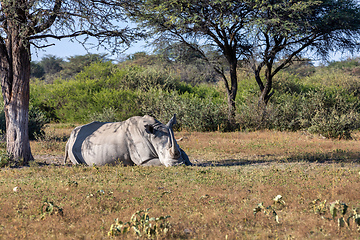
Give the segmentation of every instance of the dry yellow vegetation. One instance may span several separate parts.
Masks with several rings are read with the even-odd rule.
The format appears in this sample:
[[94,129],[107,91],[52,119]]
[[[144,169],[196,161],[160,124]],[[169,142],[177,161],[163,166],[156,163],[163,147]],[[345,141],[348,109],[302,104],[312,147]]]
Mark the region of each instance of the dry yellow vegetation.
[[[63,153],[66,137],[74,126],[64,125],[50,125],[47,139],[32,142],[33,153],[36,157],[36,162],[29,167],[18,169],[4,168],[0,170],[0,239],[135,239],[135,231],[130,230],[124,234],[120,233],[116,236],[108,236],[111,226],[115,226],[116,220],[127,223],[137,211],[149,209],[149,217],[171,216],[166,219],[169,230],[165,233],[151,236],[160,239],[360,239],[357,222],[359,219],[356,211],[360,210],[360,197],[359,193],[360,179],[360,146],[355,134],[354,140],[332,140],[300,132],[250,132],[216,133],[178,132],[175,137],[182,140],[177,142],[187,153],[196,166],[188,167],[133,167],[113,166],[95,167],[58,165]],[[347,212],[341,212],[346,204]]]

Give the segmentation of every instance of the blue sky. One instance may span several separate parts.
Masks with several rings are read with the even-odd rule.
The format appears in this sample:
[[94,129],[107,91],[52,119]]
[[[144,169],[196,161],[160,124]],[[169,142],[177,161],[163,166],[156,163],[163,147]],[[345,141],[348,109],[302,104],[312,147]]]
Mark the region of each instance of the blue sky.
[[[88,53],[82,45],[76,42],[72,42],[67,39],[60,40],[62,41],[57,40],[53,40],[46,43],[49,44],[54,43],[55,45],[47,47],[48,48],[38,49],[36,52],[34,48],[31,49],[32,57],[32,61],[40,61],[43,56],[48,55],[54,55],[63,58],[65,61],[67,57],[78,55],[84,55]],[[108,58],[115,60],[133,53],[143,51],[151,52],[153,50],[149,47],[149,43],[144,42],[143,40],[138,43],[134,44],[128,49],[122,53],[118,56],[114,55],[108,55]],[[334,60],[338,61],[341,60],[345,60],[350,57],[353,57],[348,53],[343,54],[337,53],[330,56],[329,60]],[[90,49],[89,53],[95,53],[99,54],[108,53],[103,49]],[[319,65],[321,63],[321,59],[317,61],[314,61],[315,65]]]
[[[51,40],[46,44],[53,44],[55,45],[44,48],[35,50],[34,46],[31,49],[32,61],[40,61],[43,56],[47,55],[54,55],[63,58],[65,61],[67,57],[78,55],[84,55],[88,53],[81,44],[77,42],[72,42],[68,39],[64,39],[60,40]],[[135,52],[146,51],[151,51],[151,48],[148,47],[149,44],[146,44],[143,40],[138,43],[134,44],[128,49],[123,53],[120,54],[120,57],[135,53]],[[89,49],[89,53],[94,53],[98,54],[109,53],[102,49],[97,50],[96,48],[94,49]],[[115,55],[108,55],[107,57],[115,60],[119,57]]]

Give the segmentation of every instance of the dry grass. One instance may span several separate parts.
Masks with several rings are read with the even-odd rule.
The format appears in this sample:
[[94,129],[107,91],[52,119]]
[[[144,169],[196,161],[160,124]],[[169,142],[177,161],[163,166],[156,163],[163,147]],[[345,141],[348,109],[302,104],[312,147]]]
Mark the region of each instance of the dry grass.
[[[57,159],[62,154],[64,142],[62,136],[70,133],[72,127],[55,125],[48,129],[53,135],[48,140],[55,143],[33,142],[31,147],[39,165],[20,169],[1,169],[0,174],[1,187],[0,194],[0,239],[108,239],[107,234],[116,217],[125,223],[138,210],[150,208],[150,217],[170,215],[171,230],[165,238],[180,239],[360,239],[360,233],[356,231],[354,223],[350,223],[350,228],[338,228],[336,220],[332,220],[328,209],[322,215],[316,214],[311,202],[316,199],[329,202],[340,200],[346,203],[349,207],[360,207],[359,188],[360,184],[359,147],[357,140],[347,141],[330,140],[302,133],[257,132],[253,133],[177,133],[175,137],[184,139],[178,143],[198,165],[193,167],[136,167],[108,166],[96,168],[79,166],[68,167],[40,164],[45,161],[40,156]],[[254,217],[253,210],[261,201],[266,207],[274,204],[272,199],[277,195],[282,195],[286,206],[277,206],[276,211],[279,218],[278,224],[273,217],[260,212]],[[135,239],[134,235],[130,233],[116,237],[120,239]],[[44,202],[53,204],[53,211],[47,211]],[[15,186],[22,188],[16,192],[12,191]]]
[[272,162],[276,161],[289,162],[302,160],[309,161],[327,162],[335,160],[347,161],[358,160],[360,155],[360,146],[357,140],[360,134],[355,134],[352,141],[326,139],[320,136],[309,134],[305,132],[286,132],[264,131],[245,133],[247,132],[221,133],[214,132],[208,133],[177,133],[177,138],[184,139],[178,143],[192,158],[200,162],[209,162],[220,163],[233,162],[237,164],[257,162]]

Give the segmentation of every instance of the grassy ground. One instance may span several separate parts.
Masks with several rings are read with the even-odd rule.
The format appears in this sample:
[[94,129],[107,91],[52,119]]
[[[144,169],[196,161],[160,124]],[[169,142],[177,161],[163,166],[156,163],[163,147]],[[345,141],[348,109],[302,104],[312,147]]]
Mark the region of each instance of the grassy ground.
[[[356,139],[349,141],[325,139],[321,137],[304,133],[259,132],[251,133],[176,133],[176,138],[183,139],[177,143],[188,153],[190,158],[196,165],[192,167],[108,167],[61,166],[56,164],[62,158],[66,137],[74,126],[66,125],[51,125],[47,130],[48,134],[45,139],[32,142],[33,153],[36,157],[36,162],[30,167],[19,169],[0,169],[0,239],[109,239],[108,233],[116,219],[127,223],[136,211],[150,208],[149,217],[171,216],[163,221],[171,226],[166,234],[160,232],[153,238],[192,239],[360,239],[360,235],[352,216],[353,208],[360,208],[360,196],[359,192],[360,180],[360,145]],[[337,223],[341,215],[342,202],[349,207],[343,219],[349,219],[350,225],[339,228]],[[132,229],[130,232],[113,237],[120,239],[135,239]],[[142,226],[148,226],[144,217],[142,222],[138,219],[131,222],[140,231]],[[281,195],[283,201],[273,201],[277,195]],[[257,208],[261,202],[266,209]],[[158,229],[165,229],[164,225],[158,225]],[[338,209],[337,216],[334,215],[334,209]],[[330,204],[338,200],[341,204]],[[259,211],[254,215],[256,207]],[[55,163],[48,165],[44,162]]]

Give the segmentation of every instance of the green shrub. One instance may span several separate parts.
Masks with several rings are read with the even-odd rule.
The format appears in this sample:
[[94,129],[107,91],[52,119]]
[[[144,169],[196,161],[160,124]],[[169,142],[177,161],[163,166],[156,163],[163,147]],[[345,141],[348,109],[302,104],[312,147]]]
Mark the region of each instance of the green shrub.
[[360,125],[359,118],[359,113],[353,111],[347,112],[349,113],[344,113],[335,108],[331,110],[321,110],[317,111],[312,119],[312,125],[308,128],[309,132],[321,134],[325,137],[330,138],[347,139],[351,139],[351,134],[354,130],[358,129]]
[[88,116],[89,122],[97,121],[102,122],[115,122],[119,121],[119,117],[117,116],[117,112],[114,108],[110,107],[111,108],[106,108],[104,109],[100,112],[93,113]]
[[29,137],[32,141],[33,140],[37,137],[35,136],[41,136],[45,135],[44,129],[45,125],[45,124],[49,122],[47,118],[43,112],[38,108],[31,105],[30,104],[29,115]]
[[123,78],[118,78],[118,82],[119,81],[123,89],[130,89],[134,90],[135,89],[143,91],[147,91],[152,88],[159,88],[169,90],[173,90],[176,88],[176,84],[180,79],[175,75],[165,69],[155,66],[142,67],[138,66],[128,66],[123,69],[126,73]]
[[328,138],[339,138],[347,139],[351,138],[351,133],[360,128],[360,100],[354,94],[350,94],[343,88],[329,88],[323,87],[314,89],[309,88],[305,91],[301,90],[293,93],[287,92],[274,96],[268,104],[265,110],[259,107],[258,102],[258,97],[254,96],[248,99],[243,103],[237,105],[237,109],[236,120],[242,130],[273,129],[283,131],[294,131],[303,130],[322,135]]
[[4,150],[0,150],[0,168],[2,168],[6,166],[9,166],[11,162],[11,156]]
[[274,108],[273,114],[269,120],[269,124],[268,127],[279,131],[296,131],[302,129],[303,127],[301,119],[302,112],[303,110],[301,104],[304,100],[304,96],[297,94],[291,95],[287,94],[283,94],[277,98],[277,104],[271,103]]
[[141,107],[143,113],[155,116],[159,120],[163,122],[169,121],[173,114],[177,113],[177,124],[175,128],[190,131],[207,131],[224,130],[227,117],[227,107],[225,103],[214,103],[211,98],[200,98],[192,94],[187,93],[180,95],[176,92],[169,92],[161,90],[153,89],[143,96]]
[[71,122],[86,122],[90,119],[96,119],[96,114],[103,114],[104,109],[112,109],[114,110],[112,119],[123,120],[131,116],[141,114],[139,108],[138,97],[139,93],[146,91],[152,86],[168,90],[175,87],[175,79],[170,75],[152,68],[130,67],[121,69],[108,62],[103,63],[95,63],[87,67],[73,79],[68,81],[64,80],[58,80],[51,84],[44,84],[37,82],[31,85],[31,102],[41,110],[47,112],[47,117],[54,121]]
[[57,81],[50,85],[38,85],[32,86],[33,91],[32,94],[32,103],[42,110],[48,110],[48,113],[53,121],[72,122],[86,122],[95,115],[102,112],[105,109],[113,108],[116,112],[115,117],[120,120],[123,120],[133,115],[139,114],[137,99],[138,97],[136,92],[129,90],[113,89],[110,84],[99,80],[91,79],[82,79],[82,81],[76,80],[64,81],[66,80]]
[[246,101],[242,103],[237,105],[237,109],[235,118],[236,122],[241,130],[252,131],[257,130],[264,129],[268,128],[268,124],[270,119],[269,114],[271,114],[272,110],[271,109],[271,105],[268,105],[266,110],[264,113],[264,109],[261,109],[258,104],[258,98],[256,97],[251,97],[253,98],[248,98]]
[[[312,83],[308,85],[307,81],[303,81],[306,79],[310,79],[310,77],[306,78],[297,76],[298,75],[293,75],[287,72],[281,72],[276,75],[273,85],[274,90],[278,96],[284,94],[292,95],[295,94],[304,94],[308,92],[313,91],[318,87],[317,85]],[[311,76],[311,78],[316,78],[312,76]]]
[[[180,82],[181,74],[170,67],[165,67],[159,64],[140,65],[124,63],[117,65],[107,62],[98,62],[86,67],[73,78],[67,81],[59,79],[52,84],[45,84],[39,81],[34,81],[31,85],[31,105],[35,107],[35,112],[45,113],[46,117],[53,121],[69,122],[110,121],[122,121],[132,116],[148,114],[152,115],[161,121],[166,123],[176,112],[178,121],[176,128],[189,131],[203,131],[226,130],[228,110],[226,100],[226,92],[222,83],[193,85],[184,82]],[[239,85],[236,103],[236,121],[242,130],[272,129],[282,131],[292,131],[305,130],[333,138],[351,138],[351,132],[359,128],[360,96],[360,83],[357,77],[347,73],[350,69],[317,68],[315,73],[310,65],[306,67],[312,74],[300,74],[296,70],[280,72],[274,80],[274,87],[275,93],[265,110],[258,107],[258,87],[253,78],[244,71],[239,73]]]
[[213,84],[201,84],[193,86],[190,84],[182,82],[180,82],[177,87],[176,86],[178,92],[180,95],[185,94],[191,94],[197,97],[202,99],[211,97],[210,98],[213,100],[218,100],[222,101],[223,96],[221,92],[217,90],[217,85]]
[[276,106],[270,119],[268,119],[269,123],[268,128],[284,131],[288,131],[307,130],[312,133],[322,134],[324,136],[328,138],[343,138],[347,139],[351,138],[351,132],[352,132],[360,127],[360,117],[359,112],[360,100],[344,93],[340,91],[330,91],[322,88],[321,91],[314,91],[303,94],[293,94],[295,95],[284,94],[276,98],[276,103],[272,106]]

